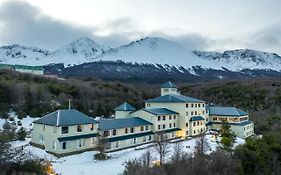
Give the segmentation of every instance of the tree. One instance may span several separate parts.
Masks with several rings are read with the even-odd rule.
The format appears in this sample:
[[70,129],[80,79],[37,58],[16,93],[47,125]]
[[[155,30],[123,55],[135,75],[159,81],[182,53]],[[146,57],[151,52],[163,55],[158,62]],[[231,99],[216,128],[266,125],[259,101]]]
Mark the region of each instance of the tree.
[[206,137],[205,139],[205,135],[203,135],[203,136],[197,139],[194,153],[195,155],[201,157],[205,156],[205,152],[208,151],[209,147],[210,147],[208,143]]
[[230,149],[233,145],[235,137],[235,135],[230,129],[230,125],[225,122],[222,122],[221,128],[220,132],[222,137],[221,142],[221,143],[223,146],[223,148],[228,149]]
[[4,141],[9,142],[15,139],[15,129],[17,129],[6,120],[4,124],[3,125],[3,130],[1,131],[2,139],[7,139]]
[[158,132],[156,135],[155,148],[159,155],[160,161],[160,165],[162,165],[163,164],[165,160],[165,156],[169,153],[168,146],[168,144],[165,138],[165,134],[162,132]]
[[104,134],[98,134],[97,139],[98,137],[98,144],[96,148],[99,153],[94,155],[95,159],[99,160],[103,160],[107,159],[107,156],[105,151],[108,143],[106,137],[105,139]]
[[25,140],[25,138],[27,134],[24,128],[22,127],[18,130],[17,135],[17,139],[21,140]]

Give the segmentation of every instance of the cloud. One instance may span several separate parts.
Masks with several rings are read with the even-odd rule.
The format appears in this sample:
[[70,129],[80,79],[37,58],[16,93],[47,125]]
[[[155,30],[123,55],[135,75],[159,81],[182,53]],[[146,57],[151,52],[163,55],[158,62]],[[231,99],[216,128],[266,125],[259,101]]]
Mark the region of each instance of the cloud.
[[[23,1],[10,1],[6,2],[0,6],[0,40],[1,44],[10,44],[19,43],[24,45],[33,46],[37,46],[49,49],[55,49],[81,37],[87,37],[91,38],[96,41],[106,45],[115,46],[126,43],[130,40],[124,35],[127,35],[129,31],[124,30],[125,28],[129,28],[132,22],[128,19],[121,19],[117,21],[111,21],[111,24],[107,24],[103,27],[108,29],[111,25],[117,27],[117,32],[113,34],[110,32],[108,36],[97,35],[97,33],[103,29],[99,27],[94,28],[82,26],[79,26],[54,19],[42,13],[40,9],[29,4]],[[121,31],[126,31],[122,33]]]

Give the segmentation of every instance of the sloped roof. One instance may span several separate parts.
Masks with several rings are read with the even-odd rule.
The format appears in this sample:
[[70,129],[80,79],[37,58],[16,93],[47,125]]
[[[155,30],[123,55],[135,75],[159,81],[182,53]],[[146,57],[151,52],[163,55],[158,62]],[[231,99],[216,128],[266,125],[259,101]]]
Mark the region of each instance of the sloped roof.
[[216,107],[212,106],[207,108],[209,108],[209,115],[214,115],[229,116],[242,116],[247,115],[249,114],[241,110],[234,107]]
[[201,116],[195,116],[191,117],[189,121],[195,121],[206,120]]
[[87,124],[98,123],[94,119],[74,109],[69,109],[71,110],[58,110],[47,115],[33,122],[35,123],[47,125],[56,126],[67,126],[83,124]]
[[174,114],[178,114],[177,112],[170,110],[166,108],[148,108],[148,109],[146,108],[142,110],[144,110],[145,111],[155,115],[167,115]]
[[130,118],[112,119],[104,119],[98,120],[99,124],[99,129],[102,130],[106,130],[122,128],[133,127],[140,126],[151,125],[153,124],[145,120],[138,117],[130,117]]
[[150,131],[148,132],[133,134],[118,136],[114,137],[106,138],[107,141],[112,142],[124,140],[135,138],[146,136],[150,135],[154,135],[154,133]]
[[190,97],[182,95],[179,95],[170,94],[162,96],[161,96],[144,101],[147,102],[195,102],[193,103],[200,102],[205,102],[205,101]]
[[170,82],[167,82],[161,85],[161,88],[178,88],[178,86],[173,83],[169,81]]
[[136,109],[132,106],[126,102],[114,109],[116,111],[135,111]]
[[69,141],[72,140],[85,139],[86,138],[97,137],[98,134],[96,133],[91,133],[93,134],[88,134],[78,135],[72,136],[62,137],[56,138],[60,141],[59,142]]

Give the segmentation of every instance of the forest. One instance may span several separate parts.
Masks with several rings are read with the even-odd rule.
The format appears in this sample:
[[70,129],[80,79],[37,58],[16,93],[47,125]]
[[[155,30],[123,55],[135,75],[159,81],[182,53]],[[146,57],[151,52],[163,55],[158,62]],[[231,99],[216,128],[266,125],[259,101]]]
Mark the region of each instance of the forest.
[[[182,94],[204,100],[208,103],[216,105],[231,106],[237,107],[249,113],[250,119],[254,121],[255,125],[255,132],[257,135],[262,134],[262,137],[256,137],[247,139],[245,144],[234,149],[229,149],[221,148],[209,155],[199,150],[192,155],[176,152],[180,149],[175,149],[176,157],[158,166],[147,166],[144,159],[138,160],[130,160],[126,165],[126,169],[124,173],[127,175],[136,174],[165,174],[170,175],[185,174],[182,172],[187,172],[191,174],[229,175],[236,174],[248,175],[253,174],[262,174],[277,175],[281,174],[281,78],[253,78],[253,79],[201,82],[194,83],[188,82],[177,83]],[[138,109],[144,107],[144,100],[150,98],[160,95],[160,83],[150,84],[139,82],[131,84],[117,81],[106,81],[99,79],[93,79],[89,78],[85,79],[71,78],[64,80],[53,79],[37,76],[0,70],[0,116],[7,119],[9,111],[16,111],[20,118],[28,115],[32,117],[41,117],[48,113],[58,109],[63,109],[68,108],[68,100],[71,99],[71,107],[81,111],[92,117],[99,116],[109,117],[114,113],[114,108],[126,101]],[[5,148],[7,142],[3,142]]]

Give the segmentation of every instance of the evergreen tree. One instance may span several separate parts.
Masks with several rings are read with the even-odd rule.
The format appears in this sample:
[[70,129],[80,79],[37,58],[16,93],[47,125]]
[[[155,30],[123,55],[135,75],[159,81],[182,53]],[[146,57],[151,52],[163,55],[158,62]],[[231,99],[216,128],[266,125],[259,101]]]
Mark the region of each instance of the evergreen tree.
[[24,128],[22,127],[18,130],[17,135],[17,139],[21,140],[25,140],[25,138],[27,134]]

